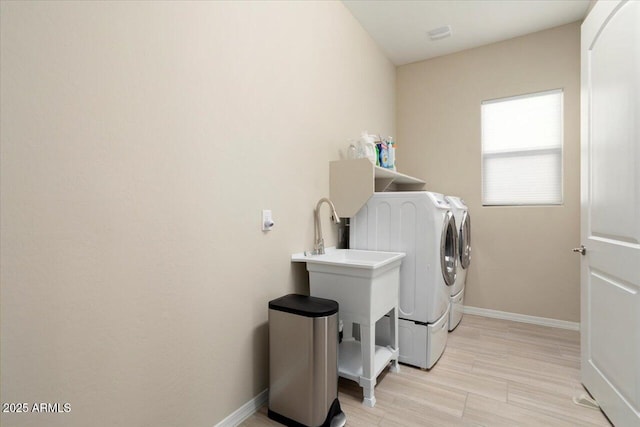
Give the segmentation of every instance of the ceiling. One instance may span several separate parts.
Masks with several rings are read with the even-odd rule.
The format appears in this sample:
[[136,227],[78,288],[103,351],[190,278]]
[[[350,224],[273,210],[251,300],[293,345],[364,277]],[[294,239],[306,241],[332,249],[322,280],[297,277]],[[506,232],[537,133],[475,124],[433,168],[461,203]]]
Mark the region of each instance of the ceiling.
[[[401,65],[451,53],[516,37],[584,19],[589,8],[590,0],[425,0],[419,1],[395,0],[342,0],[346,6],[394,64]],[[432,30],[450,24],[453,36],[436,41],[431,41],[427,33]]]

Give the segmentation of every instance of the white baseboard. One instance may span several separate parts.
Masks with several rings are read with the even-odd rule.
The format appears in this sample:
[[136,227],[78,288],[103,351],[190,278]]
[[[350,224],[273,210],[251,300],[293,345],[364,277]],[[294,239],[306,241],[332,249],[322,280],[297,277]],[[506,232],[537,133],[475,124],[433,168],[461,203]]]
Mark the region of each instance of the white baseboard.
[[268,401],[268,389],[266,389],[244,404],[234,412],[218,423],[215,427],[236,427],[251,416]]
[[580,331],[580,323],[549,318],[526,315],[521,314],[488,309],[468,306],[463,306],[463,313],[468,314],[513,321],[534,324],[544,326]]

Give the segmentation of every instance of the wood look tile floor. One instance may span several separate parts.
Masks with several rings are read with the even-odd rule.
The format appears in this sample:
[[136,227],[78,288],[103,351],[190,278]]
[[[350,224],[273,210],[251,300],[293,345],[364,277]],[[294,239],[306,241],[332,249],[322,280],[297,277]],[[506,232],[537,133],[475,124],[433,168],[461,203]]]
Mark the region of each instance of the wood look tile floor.
[[[373,409],[361,405],[362,390],[356,383],[341,378],[339,382],[339,398],[347,419],[347,426],[384,426],[393,427],[426,426],[611,426],[602,412],[578,406],[572,402],[572,397],[584,391],[580,383],[580,351],[579,332],[469,315],[465,315],[460,325],[449,335],[445,353],[429,372],[401,364],[401,373],[382,372],[375,390],[377,404]],[[272,426],[281,425],[268,419],[266,405],[241,425],[247,427]]]

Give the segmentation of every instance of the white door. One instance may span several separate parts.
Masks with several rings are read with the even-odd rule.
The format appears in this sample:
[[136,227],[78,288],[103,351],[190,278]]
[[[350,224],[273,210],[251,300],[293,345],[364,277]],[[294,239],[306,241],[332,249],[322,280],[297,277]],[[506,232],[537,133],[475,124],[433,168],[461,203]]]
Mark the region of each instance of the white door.
[[581,264],[581,306],[582,382],[616,427],[640,426],[640,1],[601,1],[595,6],[582,25],[582,113],[581,242],[586,249]]

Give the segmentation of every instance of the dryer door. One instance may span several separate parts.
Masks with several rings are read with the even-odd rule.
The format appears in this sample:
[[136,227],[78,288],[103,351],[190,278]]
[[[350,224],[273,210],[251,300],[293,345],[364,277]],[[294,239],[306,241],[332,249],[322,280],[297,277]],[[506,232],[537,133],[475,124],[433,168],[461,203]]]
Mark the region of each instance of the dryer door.
[[463,269],[467,269],[470,264],[471,256],[471,246],[470,223],[470,217],[468,212],[464,212],[462,219],[460,228],[459,243],[459,250],[460,264]]
[[456,229],[454,217],[451,211],[447,211],[444,221],[440,247],[441,267],[444,280],[447,286],[451,286],[455,283],[458,252],[458,234]]

